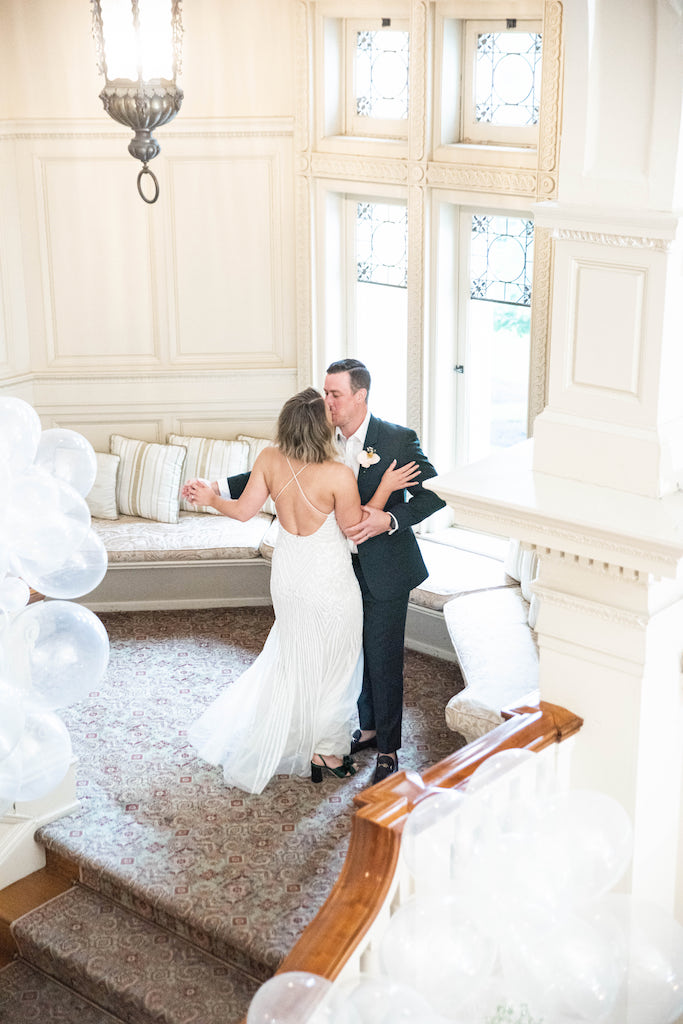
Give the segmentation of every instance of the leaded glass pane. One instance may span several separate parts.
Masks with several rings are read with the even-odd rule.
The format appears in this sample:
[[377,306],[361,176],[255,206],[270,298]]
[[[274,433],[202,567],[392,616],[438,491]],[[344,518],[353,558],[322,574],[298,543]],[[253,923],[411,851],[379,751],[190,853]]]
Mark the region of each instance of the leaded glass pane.
[[407,207],[394,204],[359,202],[357,206],[356,229],[357,276],[358,282],[366,282],[407,288]]
[[478,34],[477,40],[475,87],[476,122],[500,126],[533,126],[538,125],[541,78],[542,37],[540,33],[510,32]]
[[533,270],[533,220],[503,216],[478,214],[472,216],[471,273],[471,298],[510,303],[530,307]]
[[359,31],[356,35],[355,68],[355,85],[356,111],[359,116],[377,119],[406,119],[408,115],[408,66],[409,32],[385,29],[373,31]]

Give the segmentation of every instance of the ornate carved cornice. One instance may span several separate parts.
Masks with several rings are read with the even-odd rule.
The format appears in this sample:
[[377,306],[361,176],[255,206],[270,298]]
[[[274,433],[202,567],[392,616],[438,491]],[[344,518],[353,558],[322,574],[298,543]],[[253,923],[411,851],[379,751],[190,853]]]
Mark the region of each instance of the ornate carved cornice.
[[560,608],[566,613],[585,615],[606,622],[625,627],[631,630],[642,630],[649,624],[646,616],[594,600],[565,593],[552,588],[540,585],[536,581],[531,588],[543,606],[554,606]]
[[427,182],[430,186],[469,190],[479,192],[493,192],[527,196],[535,199],[537,178],[536,172],[528,170],[517,170],[500,167],[492,167],[485,165],[462,165],[430,161],[427,172]]
[[314,176],[326,178],[340,178],[344,180],[381,182],[389,184],[406,184],[408,177],[408,162],[403,159],[390,160],[354,155],[314,153],[311,156],[311,171]]
[[551,234],[554,239],[565,241],[574,241],[597,244],[622,249],[643,249],[665,253],[671,251],[674,245],[673,241],[668,239],[600,232],[596,232],[577,229],[563,228],[555,228]]

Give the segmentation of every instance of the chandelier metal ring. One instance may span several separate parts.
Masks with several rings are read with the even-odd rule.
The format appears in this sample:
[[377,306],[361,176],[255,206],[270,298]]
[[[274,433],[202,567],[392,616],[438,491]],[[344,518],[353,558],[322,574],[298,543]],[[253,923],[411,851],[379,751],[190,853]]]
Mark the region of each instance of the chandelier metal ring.
[[[151,204],[155,203],[159,196],[159,183],[153,171],[149,169],[148,165],[144,164],[137,177],[137,187],[139,195],[146,203]],[[152,197],[148,197],[144,192],[142,186],[142,179],[143,175],[149,175],[154,183],[154,193]]]

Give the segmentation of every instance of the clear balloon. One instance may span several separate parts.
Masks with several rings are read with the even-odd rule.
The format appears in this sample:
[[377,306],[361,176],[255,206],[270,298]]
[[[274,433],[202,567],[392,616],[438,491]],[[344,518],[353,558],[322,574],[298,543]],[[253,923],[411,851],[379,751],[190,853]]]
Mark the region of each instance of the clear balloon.
[[70,599],[82,596],[91,592],[103,579],[107,569],[108,559],[106,548],[94,530],[90,529],[81,545],[58,567],[48,572],[34,574],[30,570],[26,572],[26,579],[34,589],[48,597]]
[[67,428],[53,428],[42,431],[34,460],[35,465],[44,469],[56,478],[64,481],[72,487],[84,498],[93,486],[97,472],[97,459],[92,445],[80,434]]
[[669,914],[658,906],[625,894],[608,894],[595,904],[590,915],[591,919],[598,922],[611,921],[618,927],[625,952],[625,980],[612,1014],[606,1019],[605,1024],[677,1024],[683,1014],[683,927]]
[[19,788],[21,767],[20,760],[13,756],[0,760],[0,816],[4,815],[13,805],[16,799]]
[[475,918],[466,918],[459,901],[447,896],[440,899],[422,900],[410,899],[394,913],[380,941],[380,961],[384,972],[396,981],[414,988],[439,1013],[448,1015],[458,1009],[485,986],[494,966],[497,950],[495,942],[481,932]]
[[25,717],[23,694],[7,680],[0,679],[0,763],[12,752],[18,743],[24,730]]
[[558,1023],[566,1018],[580,1024],[595,1024],[604,1020],[614,1009],[625,974],[625,956],[618,929],[613,921],[589,919],[570,912],[555,920],[544,913],[531,913],[516,922],[513,936],[501,946],[501,958],[510,996],[516,1001],[524,1003],[544,1019]]
[[15,577],[7,576],[4,579],[0,578],[0,608],[7,612],[15,612],[21,609],[28,603],[30,596],[30,589],[24,581]]
[[432,886],[442,889],[453,878],[455,853],[457,848],[461,806],[466,798],[459,791],[451,789],[435,789],[415,806],[408,817],[403,829],[401,841],[401,855],[408,869],[421,887]]
[[563,892],[565,900],[578,904],[596,899],[614,887],[623,876],[631,860],[633,849],[633,826],[627,813],[619,802],[606,794],[595,791],[578,789],[558,794],[541,803],[538,829],[548,848],[547,867],[557,888]]
[[39,442],[41,431],[40,419],[34,409],[26,402],[21,399],[10,396],[0,397],[0,465],[3,465],[4,472],[14,475],[22,471],[33,462]]
[[18,769],[19,783],[15,798],[16,801],[32,801],[50,793],[64,778],[72,761],[72,745],[68,731],[63,721],[54,712],[34,707],[28,707],[26,717],[25,726],[19,742],[10,756],[2,764],[14,762]]
[[95,614],[83,606],[66,601],[55,600],[36,603],[17,615],[10,628],[7,643],[14,670],[19,679],[25,679],[30,686],[30,697],[42,706],[53,710],[64,707],[85,697],[90,690],[97,686],[107,668],[109,653],[109,640],[104,626]]
[[390,1022],[417,1024],[429,1019],[433,1012],[429,1001],[409,986],[384,975],[362,974],[348,982],[338,982],[331,996],[332,1017],[335,1024],[381,1024],[385,1021]]
[[20,559],[23,578],[54,571],[84,540],[91,526],[90,512],[86,502],[69,484],[53,478],[43,469],[31,467],[16,480],[17,500],[6,507],[3,528],[16,557]]
[[516,771],[515,776],[508,781],[514,786],[515,792],[511,795],[520,796],[518,790],[521,784],[518,780],[519,776],[518,770],[521,766],[526,765],[535,760],[537,755],[532,751],[521,749],[507,749],[499,752],[489,757],[480,764],[470,777],[467,784],[467,794],[472,795],[508,776],[511,772]]
[[324,1011],[323,1002],[329,994],[332,986],[331,982],[317,975],[306,972],[285,972],[275,975],[258,989],[249,1007],[246,1024],[322,1024],[326,1017],[330,1019]]

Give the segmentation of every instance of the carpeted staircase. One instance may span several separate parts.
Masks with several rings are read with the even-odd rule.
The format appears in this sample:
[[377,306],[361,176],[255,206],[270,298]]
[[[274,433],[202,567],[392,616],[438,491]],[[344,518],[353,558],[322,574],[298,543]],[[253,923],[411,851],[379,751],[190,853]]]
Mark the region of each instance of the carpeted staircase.
[[[251,662],[260,649],[273,619],[270,609],[213,609],[190,612],[103,614],[112,649],[109,669],[100,691],[63,712],[78,758],[79,813],[42,828],[38,838],[50,851],[79,865],[79,883],[14,922],[11,929],[21,957],[0,972],[0,1023],[153,1024],[239,1024],[255,991],[274,971],[324,901],[341,868],[346,852],[354,795],[370,783],[374,762],[371,751],[360,754],[358,775],[341,783],[330,778],[317,787],[305,779],[275,778],[260,797],[225,787],[220,770],[198,761],[186,740],[186,724]],[[406,651],[405,733],[400,766],[421,770],[452,752],[457,737],[445,727],[444,704],[462,684],[455,664]]]

